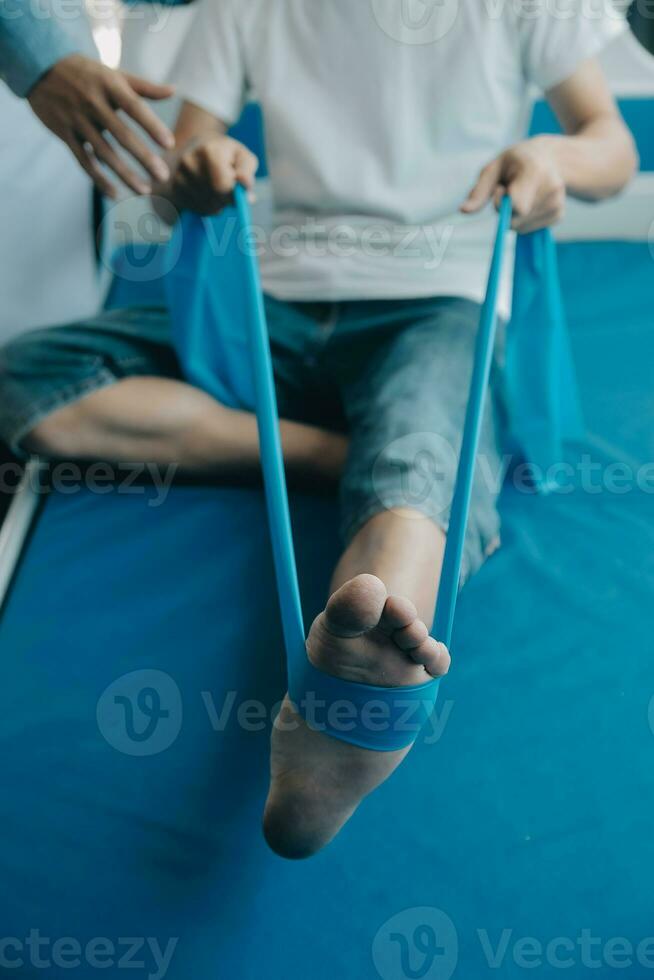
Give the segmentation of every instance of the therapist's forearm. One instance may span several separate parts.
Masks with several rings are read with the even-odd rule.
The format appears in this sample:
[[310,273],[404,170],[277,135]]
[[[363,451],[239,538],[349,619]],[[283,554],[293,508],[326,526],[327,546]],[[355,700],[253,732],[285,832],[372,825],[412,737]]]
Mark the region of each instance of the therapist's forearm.
[[599,200],[612,196],[622,190],[632,177],[638,165],[638,159],[633,140],[628,130],[618,115],[607,115],[589,122],[573,135],[562,136],[550,135],[535,137],[552,155],[569,194],[589,200]]
[[32,5],[26,2],[8,4],[5,0],[0,0],[0,76],[17,96],[26,97],[37,82],[56,62],[72,54],[80,52],[80,45],[66,32],[52,15],[46,16],[43,11],[38,16]]

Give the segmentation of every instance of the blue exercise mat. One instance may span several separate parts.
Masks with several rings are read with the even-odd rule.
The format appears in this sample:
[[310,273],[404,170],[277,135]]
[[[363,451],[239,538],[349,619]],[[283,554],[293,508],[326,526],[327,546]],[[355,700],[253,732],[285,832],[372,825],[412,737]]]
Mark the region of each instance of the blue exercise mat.
[[[3,957],[23,963],[7,975],[95,977],[85,942],[104,938],[104,977],[125,977],[121,957],[143,962],[127,976],[156,976],[156,955],[177,939],[165,976],[174,980],[328,980],[524,978],[529,962],[533,977],[614,978],[642,979],[652,974],[643,940],[652,935],[654,760],[651,610],[654,587],[654,521],[645,465],[654,458],[652,382],[654,277],[648,245],[608,243],[561,247],[560,268],[589,437],[568,451],[572,491],[533,496],[515,479],[503,493],[504,548],[463,591],[457,613],[455,670],[443,683],[434,728],[426,730],[403,767],[367,802],[330,848],[307,864],[288,864],[268,854],[258,825],[267,785],[268,722],[262,716],[284,692],[282,642],[263,502],[259,491],[178,486],[160,506],[159,493],[51,495],[31,541],[0,623],[4,675],[0,693],[0,745],[5,783],[0,802],[0,915]],[[321,607],[337,545],[332,502],[295,496],[292,506],[306,619]],[[34,966],[29,930],[50,941],[37,952],[52,961],[54,940],[71,937],[80,945],[82,965],[75,969]],[[130,955],[127,936],[142,944]]]

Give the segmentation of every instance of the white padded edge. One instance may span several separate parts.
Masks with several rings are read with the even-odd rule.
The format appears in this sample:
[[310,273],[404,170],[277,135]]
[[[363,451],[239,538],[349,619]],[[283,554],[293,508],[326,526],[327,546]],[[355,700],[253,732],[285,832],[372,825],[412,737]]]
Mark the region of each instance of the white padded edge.
[[[608,240],[654,241],[654,174],[640,173],[622,195],[608,201],[591,204],[569,199],[565,219],[554,231],[558,241]],[[654,58],[644,49],[631,32],[625,32],[607,47],[600,58],[613,92],[617,98],[641,98],[651,102],[652,116],[654,121]]]
[[27,465],[23,477],[14,497],[0,531],[0,610],[7,596],[28,535],[35,517],[41,498],[41,494],[38,489],[40,482],[38,476],[44,465],[36,460],[30,460]]
[[[559,241],[608,240],[648,241],[654,245],[654,173],[640,173],[622,195],[608,201],[592,204],[569,200],[565,221],[556,229],[556,236]],[[626,32],[607,47],[600,58],[615,97],[651,99],[652,119],[654,119],[654,57],[647,52],[630,31]]]
[[654,256],[654,173],[640,173],[623,193],[617,197],[603,202],[589,204],[569,198],[565,220],[553,230],[558,241],[608,240],[649,241],[652,245]]

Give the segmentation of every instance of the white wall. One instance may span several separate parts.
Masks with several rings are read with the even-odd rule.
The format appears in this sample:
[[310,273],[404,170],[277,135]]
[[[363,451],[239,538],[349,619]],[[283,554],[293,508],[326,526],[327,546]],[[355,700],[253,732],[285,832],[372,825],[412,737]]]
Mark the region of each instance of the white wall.
[[[556,236],[560,241],[583,240],[613,240],[654,241],[654,174],[640,173],[623,194],[606,202],[590,204],[570,199],[565,220],[556,230]],[[601,59],[614,93],[619,98],[636,98],[651,99],[651,119],[650,126],[654,127],[654,59],[630,33],[626,33],[607,48]]]
[[[5,85],[0,83],[0,301],[0,344],[17,334],[36,327],[53,325],[93,314],[102,303],[103,286],[95,264],[92,219],[91,185],[66,147],[39,122],[25,101],[16,98]],[[91,43],[80,0],[80,18],[68,22]],[[67,10],[69,17],[72,3],[68,0]]]

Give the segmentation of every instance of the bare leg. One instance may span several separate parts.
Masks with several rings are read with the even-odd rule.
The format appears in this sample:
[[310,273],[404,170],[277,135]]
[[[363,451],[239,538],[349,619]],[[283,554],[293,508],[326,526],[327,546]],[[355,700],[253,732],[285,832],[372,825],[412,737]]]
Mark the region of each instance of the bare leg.
[[379,513],[363,526],[343,555],[336,568],[331,582],[331,594],[358,574],[369,573],[381,578],[391,595],[407,596],[414,604],[422,621],[431,628],[434,614],[445,544],[445,534],[436,524],[413,510],[394,510]]
[[[414,512],[383,512],[367,523],[356,536],[337,567],[333,581],[334,591],[325,610],[314,622],[307,640],[307,653],[313,664],[322,670],[352,681],[384,686],[416,685],[448,672],[450,654],[429,635],[438,586],[445,541],[443,531]],[[377,752],[360,748],[309,729],[286,698],[272,736],[271,785],[264,815],[264,832],[271,847],[281,855],[293,858],[310,856],[331,840],[355,811],[362,799],[389,777],[409,751]]]
[[[207,477],[252,476],[259,473],[259,446],[256,419],[252,414],[227,408],[204,393],[182,382],[152,377],[133,377],[101,389],[47,416],[22,440],[26,450],[51,458],[69,458],[110,461],[115,463],[154,462],[164,465],[177,465],[183,474]],[[343,436],[291,421],[281,421],[281,434],[285,458],[290,476],[334,483],[338,478],[345,459],[347,447]]]

